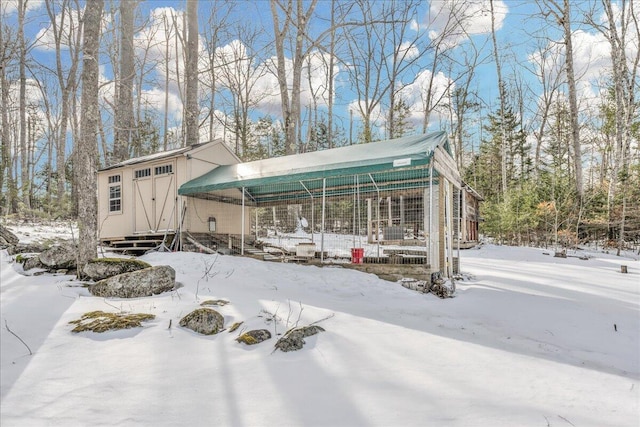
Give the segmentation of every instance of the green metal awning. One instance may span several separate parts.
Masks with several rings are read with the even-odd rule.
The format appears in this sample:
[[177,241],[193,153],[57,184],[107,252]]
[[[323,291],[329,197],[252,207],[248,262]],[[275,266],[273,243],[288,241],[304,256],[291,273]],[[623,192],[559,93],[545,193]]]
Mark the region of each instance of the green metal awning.
[[309,197],[309,194],[320,194],[324,185],[328,194],[340,194],[340,188],[345,186],[345,179],[352,179],[348,183],[353,183],[353,176],[365,175],[359,183],[363,191],[370,191],[381,185],[387,188],[407,188],[423,186],[429,172],[425,167],[431,160],[436,147],[442,147],[451,157],[451,152],[445,131],[428,134],[411,136],[385,141],[341,147],[327,150],[280,157],[250,162],[220,166],[205,174],[183,184],[178,191],[180,195],[210,198],[206,195],[224,190],[244,188],[249,197],[256,203],[274,201],[282,198],[286,194],[288,199],[302,197]]

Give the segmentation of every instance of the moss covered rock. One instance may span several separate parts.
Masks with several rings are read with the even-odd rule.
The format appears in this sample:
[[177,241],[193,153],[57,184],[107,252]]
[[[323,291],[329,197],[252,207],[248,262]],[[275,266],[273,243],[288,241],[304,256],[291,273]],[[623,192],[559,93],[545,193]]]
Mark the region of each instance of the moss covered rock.
[[140,270],[151,267],[151,265],[143,261],[134,259],[112,258],[97,258],[88,262],[83,269],[84,277],[97,282],[101,280],[121,274],[127,273]]
[[68,242],[63,244],[52,247],[42,252],[39,256],[40,261],[51,270],[62,269],[76,269],[77,255],[78,250],[77,245]]
[[236,340],[237,342],[242,343],[249,345],[254,345],[262,342],[271,338],[271,334],[268,330],[264,329],[258,330],[252,330],[244,333],[239,336]]
[[275,348],[285,352],[298,350],[302,349],[305,343],[304,338],[317,334],[317,333],[325,331],[321,326],[313,325],[290,329],[284,336],[279,339],[275,345]]
[[91,286],[89,289],[93,295],[103,297],[131,298],[135,298],[155,295],[172,290],[175,286],[175,270],[169,266],[156,266],[121,274],[104,279]]
[[209,308],[199,308],[186,315],[179,322],[180,326],[190,329],[198,333],[206,335],[211,335],[216,334],[222,330],[224,326],[224,318],[221,314],[214,310]]

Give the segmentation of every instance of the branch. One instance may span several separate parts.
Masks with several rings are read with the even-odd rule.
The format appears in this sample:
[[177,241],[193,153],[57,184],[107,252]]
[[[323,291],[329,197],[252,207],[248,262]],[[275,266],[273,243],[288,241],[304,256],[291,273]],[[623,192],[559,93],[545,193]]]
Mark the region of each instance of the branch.
[[33,354],[29,346],[15,333],[9,329],[8,324],[6,318],[5,319],[5,326],[8,332],[15,336],[28,350],[29,351],[29,355],[31,355]]

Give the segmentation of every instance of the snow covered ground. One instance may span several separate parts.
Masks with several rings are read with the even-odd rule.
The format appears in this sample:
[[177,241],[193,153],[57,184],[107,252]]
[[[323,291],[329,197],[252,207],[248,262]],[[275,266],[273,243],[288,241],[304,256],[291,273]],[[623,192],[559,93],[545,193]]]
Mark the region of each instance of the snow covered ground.
[[[462,252],[461,267],[468,279],[458,283],[456,298],[441,300],[430,294],[420,294],[374,276],[347,269],[264,262],[231,256],[184,253],[153,253],[141,258],[154,265],[174,266],[181,287],[172,293],[134,300],[94,298],[70,276],[25,276],[4,250],[1,257],[0,426],[301,426],[638,426],[640,422],[640,261],[593,252],[590,260],[555,258],[541,249],[488,246]],[[72,332],[69,322],[92,310],[151,313],[157,317],[142,328],[101,334]],[[234,341],[241,330],[268,328],[273,333],[318,321],[327,331],[309,338],[303,350],[289,353],[274,352],[275,338],[252,347]],[[226,299],[231,303],[219,309],[227,325],[244,320],[239,331],[204,337],[178,326],[179,320],[206,299]],[[5,324],[33,350],[33,354],[5,328]],[[629,274],[620,274],[620,264],[628,265]]]

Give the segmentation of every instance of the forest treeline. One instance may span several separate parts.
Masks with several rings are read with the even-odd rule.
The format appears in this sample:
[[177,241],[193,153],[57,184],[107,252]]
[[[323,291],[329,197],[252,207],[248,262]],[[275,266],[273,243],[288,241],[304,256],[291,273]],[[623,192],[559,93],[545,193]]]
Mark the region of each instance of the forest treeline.
[[[448,0],[431,4],[416,0],[356,1],[276,0],[261,2],[183,0],[159,5],[137,1],[14,0],[0,2],[0,58],[1,216],[75,218],[92,214],[82,193],[91,192],[96,169],[142,155],[222,138],[243,161],[387,139],[435,130],[447,130],[457,164],[466,183],[483,196],[481,232],[509,244],[571,244],[592,241],[621,248],[640,242],[640,183],[639,44],[638,5],[628,0],[537,0],[526,7],[525,26],[517,31],[523,42],[504,41],[509,3],[499,0]],[[589,41],[597,44],[600,57],[586,55]],[[517,51],[526,51],[528,62],[523,62]]]

